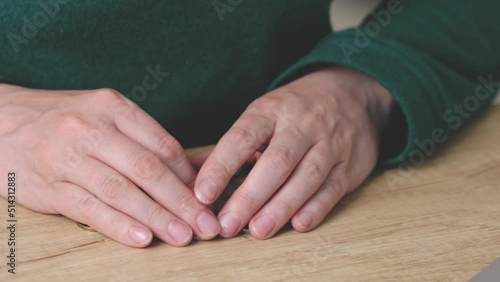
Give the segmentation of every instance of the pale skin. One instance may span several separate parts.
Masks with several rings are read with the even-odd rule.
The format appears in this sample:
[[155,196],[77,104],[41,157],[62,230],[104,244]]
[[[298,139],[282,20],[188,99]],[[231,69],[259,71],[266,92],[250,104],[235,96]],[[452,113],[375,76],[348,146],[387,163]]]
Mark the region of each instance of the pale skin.
[[380,85],[367,76],[348,68],[335,68],[316,71],[261,97],[251,104],[228,132],[223,136],[199,172],[195,187],[195,194],[202,203],[209,204],[214,201],[239,167],[263,145],[267,147],[245,181],[232,196],[218,215],[221,225],[220,236],[233,238],[248,222],[251,235],[262,240],[271,237],[290,220],[295,230],[306,233],[316,227],[345,194],[357,188],[372,171],[376,163],[380,136],[387,122],[393,102],[391,95]]
[[[0,84],[0,147],[0,154],[11,163],[0,163],[0,171],[17,170],[25,185],[18,189],[18,201],[28,208],[42,213],[63,215],[89,225],[101,233],[127,246],[146,247],[154,236],[171,245],[183,247],[195,236],[206,241],[220,235],[227,238],[235,236],[249,222],[251,235],[259,239],[270,238],[290,220],[295,230],[305,232],[315,228],[343,196],[358,187],[374,168],[378,155],[379,140],[387,122],[394,101],[389,93],[370,77],[348,68],[332,67],[313,72],[260,97],[251,104],[211,152],[189,157],[184,152],[181,145],[150,116],[114,90],[106,89],[83,91],[57,91],[37,90]],[[248,177],[226,204],[216,218],[209,208],[238,169],[264,146],[264,150]]]

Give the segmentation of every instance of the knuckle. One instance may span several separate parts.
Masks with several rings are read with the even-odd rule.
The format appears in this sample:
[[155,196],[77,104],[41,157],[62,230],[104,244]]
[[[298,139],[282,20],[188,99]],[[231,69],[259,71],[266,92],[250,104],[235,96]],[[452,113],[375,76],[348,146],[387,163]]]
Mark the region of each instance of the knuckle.
[[301,125],[318,129],[320,125],[322,129],[327,128],[327,129],[330,127],[325,127],[326,124],[330,123],[331,118],[332,114],[328,112],[326,106],[323,104],[316,104],[311,108],[307,110],[307,114],[303,116],[301,121]]
[[107,224],[110,226],[115,226],[123,224],[123,223],[118,216],[115,215],[117,214],[111,214]]
[[335,177],[331,177],[328,181],[327,189],[330,190],[331,194],[331,200],[332,202],[336,202],[341,199],[344,195],[346,190],[344,181],[341,180]]
[[294,207],[293,205],[293,201],[289,200],[291,199],[278,198],[278,197],[274,200],[274,204],[279,212],[284,218],[285,216],[285,220],[292,216],[296,211],[299,208]]
[[326,215],[330,210],[333,206],[333,205],[330,200],[326,200],[319,198],[317,199],[315,199],[313,203],[312,201],[312,205],[309,205],[309,209],[312,213],[318,217],[322,217]]
[[156,151],[163,155],[167,162],[168,161],[173,161],[177,160],[181,157],[183,153],[183,149],[181,145],[174,138],[166,134],[160,137],[159,137],[156,143],[155,147]]
[[225,164],[223,164],[217,161],[212,164],[212,169],[210,169],[207,173],[206,178],[210,179],[212,181],[219,187],[221,187],[228,183],[232,177],[232,173],[233,174],[238,171],[239,167],[237,164],[229,162]]
[[344,195],[346,190],[344,185],[338,178],[334,177],[330,177],[322,188],[325,190],[322,197],[317,197],[314,202],[314,205],[311,206],[311,208],[315,214],[321,215],[323,216],[327,214]]
[[116,175],[108,175],[103,181],[101,185],[101,190],[105,198],[110,201],[114,202],[122,200],[126,197],[127,187],[127,183],[124,177]]
[[324,170],[317,162],[313,161],[310,161],[304,165],[304,174],[306,177],[308,182],[310,183],[317,184],[321,182],[324,178],[325,173]]
[[177,211],[178,210],[181,215],[183,215],[184,218],[191,215],[198,205],[198,203],[193,194],[189,194],[185,193],[187,194],[179,195],[175,200],[176,204],[178,207]]
[[236,190],[236,195],[232,195],[238,200],[236,202],[242,203],[242,204],[238,206],[243,207],[242,210],[253,211],[257,211],[261,206],[261,205],[252,194],[244,190]]
[[321,119],[323,119],[330,116],[330,114],[327,108],[327,105],[320,103],[316,103],[318,104],[315,104],[312,110],[312,113],[316,120]]
[[311,135],[309,132],[308,128],[310,128],[310,125],[306,125],[308,126],[297,126],[296,128],[292,128],[287,130],[289,135],[289,140],[306,141],[311,139]]
[[241,148],[253,147],[257,143],[258,143],[257,137],[248,129],[244,127],[240,126],[236,126],[231,129],[231,134],[228,139],[228,141],[232,144]]
[[280,99],[276,97],[266,96],[261,98],[254,101],[251,105],[252,108],[260,112],[262,112],[267,113],[275,111],[277,107],[279,107],[281,103],[281,99]]
[[337,95],[328,95],[325,97],[325,101],[324,105],[331,109],[340,109],[344,106],[342,102],[346,100]]
[[109,88],[102,88],[96,90],[92,93],[96,99],[103,101],[110,102],[121,101],[124,97],[117,91],[113,89]]
[[108,88],[104,88],[94,91],[93,93],[95,101],[94,100],[95,105],[100,105],[109,113],[117,118],[123,118],[129,121],[131,121],[135,115],[138,107],[121,94],[115,90]]
[[160,219],[165,218],[164,214],[164,210],[161,206],[157,204],[153,204],[148,207],[146,211],[146,223],[147,221],[150,225],[151,224],[158,221],[158,219]]
[[153,154],[149,152],[143,153],[137,156],[133,161],[133,167],[135,175],[141,179],[147,181],[151,181],[160,175],[162,170],[163,166],[162,162]]
[[99,202],[97,198],[93,196],[90,196],[83,198],[78,201],[78,210],[81,215],[84,219],[88,219],[93,218],[97,215],[98,208],[99,206]]
[[305,112],[304,108],[305,110],[306,105],[304,105],[303,101],[294,94],[287,94],[287,102],[278,104],[274,110],[283,118],[281,119],[287,120],[289,121],[294,119],[298,114],[301,114]]
[[[280,175],[288,171],[291,166],[293,162],[293,154],[292,150],[288,147],[284,146],[275,146],[267,148],[264,154],[267,154],[267,158],[265,158],[267,163],[268,168],[272,171]],[[261,159],[264,160],[264,158]]]

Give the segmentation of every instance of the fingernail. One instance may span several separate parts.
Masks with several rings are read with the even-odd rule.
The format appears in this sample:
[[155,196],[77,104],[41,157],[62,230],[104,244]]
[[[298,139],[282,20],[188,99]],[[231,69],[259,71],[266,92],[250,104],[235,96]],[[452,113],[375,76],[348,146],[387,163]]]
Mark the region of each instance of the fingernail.
[[300,226],[303,230],[307,230],[310,226],[312,224],[313,220],[312,216],[309,213],[305,212],[301,212],[297,217],[298,222]]
[[212,238],[219,234],[220,230],[220,225],[216,218],[208,212],[207,211],[203,211],[198,215],[197,220],[197,224],[198,228],[201,232],[201,233],[207,237],[212,237]]
[[266,237],[272,232],[276,225],[276,223],[271,217],[264,215],[256,219],[253,225],[253,231],[258,235],[264,237]]
[[149,243],[150,242],[152,238],[151,233],[147,230],[141,227],[135,226],[131,226],[128,231],[128,234],[131,239],[136,243],[140,245],[144,245]]
[[191,240],[192,236],[192,231],[188,226],[183,223],[179,222],[175,220],[173,220],[168,224],[167,229],[168,234],[172,237],[172,239],[179,243],[185,243]]
[[221,233],[221,235],[227,237],[231,237],[235,235],[239,230],[241,223],[241,221],[229,212],[224,214],[220,217]]
[[205,204],[209,204],[215,201],[216,196],[217,192],[217,187],[215,183],[209,180],[203,180],[200,184],[199,188],[196,192],[196,197],[197,195],[198,200]]

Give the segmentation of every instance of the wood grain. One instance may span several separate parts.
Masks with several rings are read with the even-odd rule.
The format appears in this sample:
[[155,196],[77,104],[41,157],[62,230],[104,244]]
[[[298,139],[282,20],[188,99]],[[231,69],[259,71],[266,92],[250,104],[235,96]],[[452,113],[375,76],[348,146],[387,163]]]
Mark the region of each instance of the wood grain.
[[[500,124],[500,106],[494,106],[484,115],[472,123],[421,166],[407,174],[400,183],[390,187],[385,176],[399,172],[394,170],[376,174],[360,188],[341,202],[319,228],[312,232],[301,234],[288,228],[270,240],[260,241],[245,234],[232,239],[195,242],[186,248],[176,248],[157,241],[147,249],[134,249],[123,246],[99,234],[81,230],[72,221],[60,216],[43,215],[18,207],[18,264],[16,276],[6,273],[6,227],[0,227],[0,281],[221,281],[466,281],[500,256]],[[1,226],[5,225],[6,203],[2,198],[0,202]]]

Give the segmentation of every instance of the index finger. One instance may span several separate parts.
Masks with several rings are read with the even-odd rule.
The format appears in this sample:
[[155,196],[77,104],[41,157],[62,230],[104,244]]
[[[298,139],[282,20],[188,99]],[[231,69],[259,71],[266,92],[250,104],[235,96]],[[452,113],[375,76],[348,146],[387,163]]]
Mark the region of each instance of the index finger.
[[137,105],[120,94],[116,93],[121,96],[116,98],[111,98],[111,102],[112,112],[116,127],[121,133],[135,141],[153,153],[158,157],[181,179],[184,184],[191,188],[196,177],[196,173],[187,156],[182,147],[175,138],[168,133],[156,120],[145,112]]
[[198,200],[205,204],[211,204],[218,198],[233,176],[255,153],[257,150],[269,140],[273,133],[275,124],[274,120],[254,113],[245,112],[235,123],[221,139],[216,146],[213,151],[199,171],[195,184],[195,194]]

